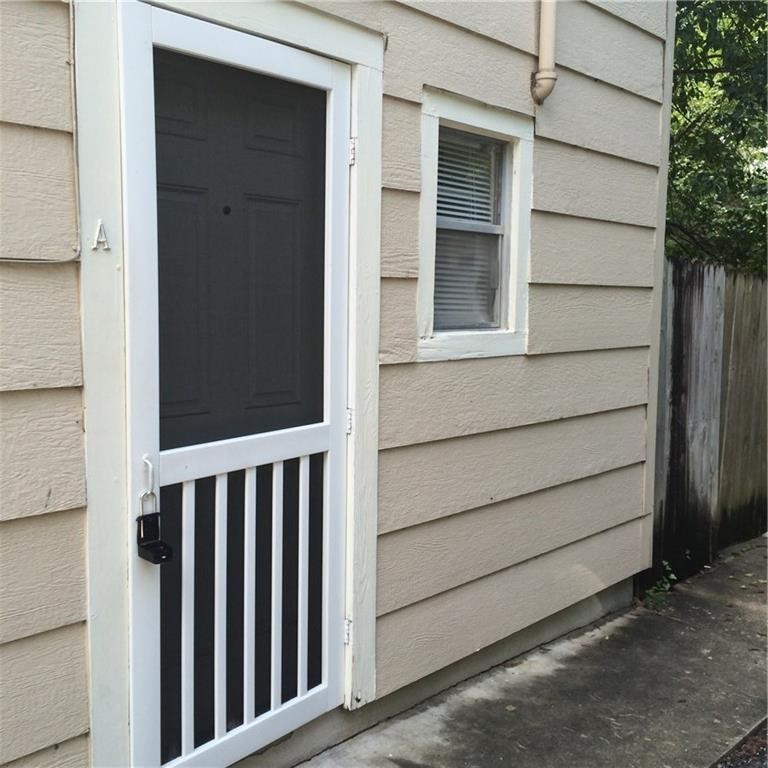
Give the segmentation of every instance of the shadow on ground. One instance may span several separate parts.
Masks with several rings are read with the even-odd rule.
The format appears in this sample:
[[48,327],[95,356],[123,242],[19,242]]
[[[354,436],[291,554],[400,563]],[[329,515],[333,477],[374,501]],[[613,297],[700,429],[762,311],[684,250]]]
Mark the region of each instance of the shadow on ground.
[[639,605],[626,614],[557,641],[470,680],[304,763],[306,768],[489,768],[496,766],[524,768],[707,768],[748,733],[766,714],[766,538],[760,538],[725,552],[710,569],[679,585],[651,610]]

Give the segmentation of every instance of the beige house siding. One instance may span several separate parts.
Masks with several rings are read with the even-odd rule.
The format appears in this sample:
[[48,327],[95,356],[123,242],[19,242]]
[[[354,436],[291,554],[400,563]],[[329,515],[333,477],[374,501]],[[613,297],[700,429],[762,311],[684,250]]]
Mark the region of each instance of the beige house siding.
[[81,348],[79,310],[79,277],[77,264],[70,261],[66,263],[48,264],[41,268],[40,263],[0,262],[0,326],[4,330],[0,340],[0,390],[7,391],[48,388],[79,387],[82,383]]
[[420,115],[424,85],[534,116],[527,80],[535,65],[538,3],[452,3],[411,1],[399,3],[312,3],[317,7],[386,34],[383,148],[379,541],[377,599],[377,696],[382,696],[645,568],[648,529],[644,503],[649,351],[651,339],[658,173],[660,157],[666,3],[560,2],[556,52],[560,80],[547,102],[535,112],[534,176],[529,303],[528,356],[416,364],[419,193]]
[[83,768],[89,764],[88,736],[80,736],[43,749],[13,761],[5,764],[4,768]]
[[[0,123],[0,193],[4,202],[0,213],[0,227],[3,233],[0,257],[10,260],[55,261],[70,260],[74,255],[75,234],[74,157],[72,136],[70,132],[17,124]],[[31,3],[32,10],[43,3]],[[45,211],[45,215],[34,214]]]
[[647,6],[647,18],[654,25],[659,25],[663,39],[666,25],[666,3],[662,0],[643,0],[639,3],[611,0],[601,3],[583,2],[579,0],[567,0],[558,4],[558,17],[556,45],[558,63],[567,68],[657,102],[662,102],[663,68],[663,40],[632,24],[625,23],[629,20],[621,17],[623,7],[634,5]]
[[0,4],[0,24],[2,28],[2,45],[0,49],[0,70],[2,74],[2,97],[0,101],[0,121],[19,125],[32,126],[70,132],[73,126],[70,72],[70,57],[69,10],[66,5],[56,1],[31,3],[10,1]]
[[3,723],[3,738],[0,744],[0,760],[6,762],[69,739],[88,730],[88,713],[86,645],[84,624],[78,623],[0,645],[0,678],[4,681],[0,693],[0,717]]
[[379,532],[383,533],[454,514],[481,506],[641,461],[645,457],[644,407],[636,407],[610,411],[505,430],[497,430],[476,435],[387,450],[380,456]]
[[493,643],[596,593],[645,567],[643,542],[646,532],[641,518],[489,575],[380,617],[377,638],[377,695],[384,695]]
[[617,16],[629,24],[637,27],[663,40],[666,38],[666,3],[662,0],[590,0],[591,4],[609,13]]
[[40,515],[3,522],[0,546],[0,644],[31,635],[82,621],[85,615],[85,513],[81,508],[48,515]]
[[[594,412],[644,404],[647,396],[646,374],[648,363],[647,348],[638,348],[530,357],[512,356],[429,364],[385,366],[381,370],[381,406],[389,415],[380,427],[380,448],[385,449],[430,442],[586,415]],[[416,409],[413,403],[423,398],[423,407]],[[516,392],[525,392],[525,397],[510,396]],[[455,386],[458,378],[462,386]]]
[[[377,612],[382,615],[532,558],[633,519],[642,515],[642,496],[643,468],[640,463],[524,495],[423,524],[407,527],[380,537]],[[535,530],[540,534],[534,538],[529,533]]]
[[534,211],[532,217],[531,248],[531,280],[535,283],[598,285],[604,286],[653,287],[653,264],[655,241],[655,229],[538,211]]
[[418,278],[418,236],[420,196],[417,192],[383,188],[382,193],[382,221],[387,223],[387,228],[381,231],[381,276],[397,278]]
[[0,691],[0,765],[77,767],[87,763],[88,708],[85,621],[85,504],[79,290],[75,188],[69,6],[61,2],[1,2],[0,7],[0,393]]
[[[528,90],[536,62],[538,2],[409,2],[313,2],[308,4],[386,34],[382,196],[380,474],[377,618],[377,696],[383,696],[632,575],[647,565],[649,525],[644,504],[649,355],[661,126],[666,2],[601,0],[560,2],[557,53],[560,81],[546,104],[535,110]],[[88,763],[85,513],[80,306],[68,3],[0,1],[0,601],[0,764],[15,768],[83,766]],[[421,107],[425,85],[536,118],[529,302],[529,355],[416,364]],[[220,13],[240,12],[234,3]]]

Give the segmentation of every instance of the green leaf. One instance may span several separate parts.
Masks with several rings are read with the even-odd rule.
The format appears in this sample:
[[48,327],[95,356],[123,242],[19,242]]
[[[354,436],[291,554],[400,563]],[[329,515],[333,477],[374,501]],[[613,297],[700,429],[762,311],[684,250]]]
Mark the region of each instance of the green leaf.
[[669,169],[667,251],[672,256],[721,263],[758,274],[766,275],[766,191],[768,184],[768,154],[766,150],[766,50],[767,6],[765,0],[683,0],[678,3]]

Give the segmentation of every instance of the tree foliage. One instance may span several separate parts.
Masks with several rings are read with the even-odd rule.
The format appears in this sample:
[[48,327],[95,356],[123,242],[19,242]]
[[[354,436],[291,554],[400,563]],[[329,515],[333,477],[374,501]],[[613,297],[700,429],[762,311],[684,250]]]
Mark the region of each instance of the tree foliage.
[[720,263],[764,275],[766,271],[766,183],[768,179],[768,154],[766,150],[766,0],[679,0],[677,8],[677,24],[671,129],[666,252],[673,256]]

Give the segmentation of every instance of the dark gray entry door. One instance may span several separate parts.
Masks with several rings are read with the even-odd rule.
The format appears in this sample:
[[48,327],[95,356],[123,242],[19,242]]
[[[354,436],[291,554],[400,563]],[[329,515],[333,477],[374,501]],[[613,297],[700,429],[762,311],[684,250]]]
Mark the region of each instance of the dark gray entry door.
[[323,420],[323,365],[325,92],[171,52],[155,52],[160,340],[160,450],[319,422]]

